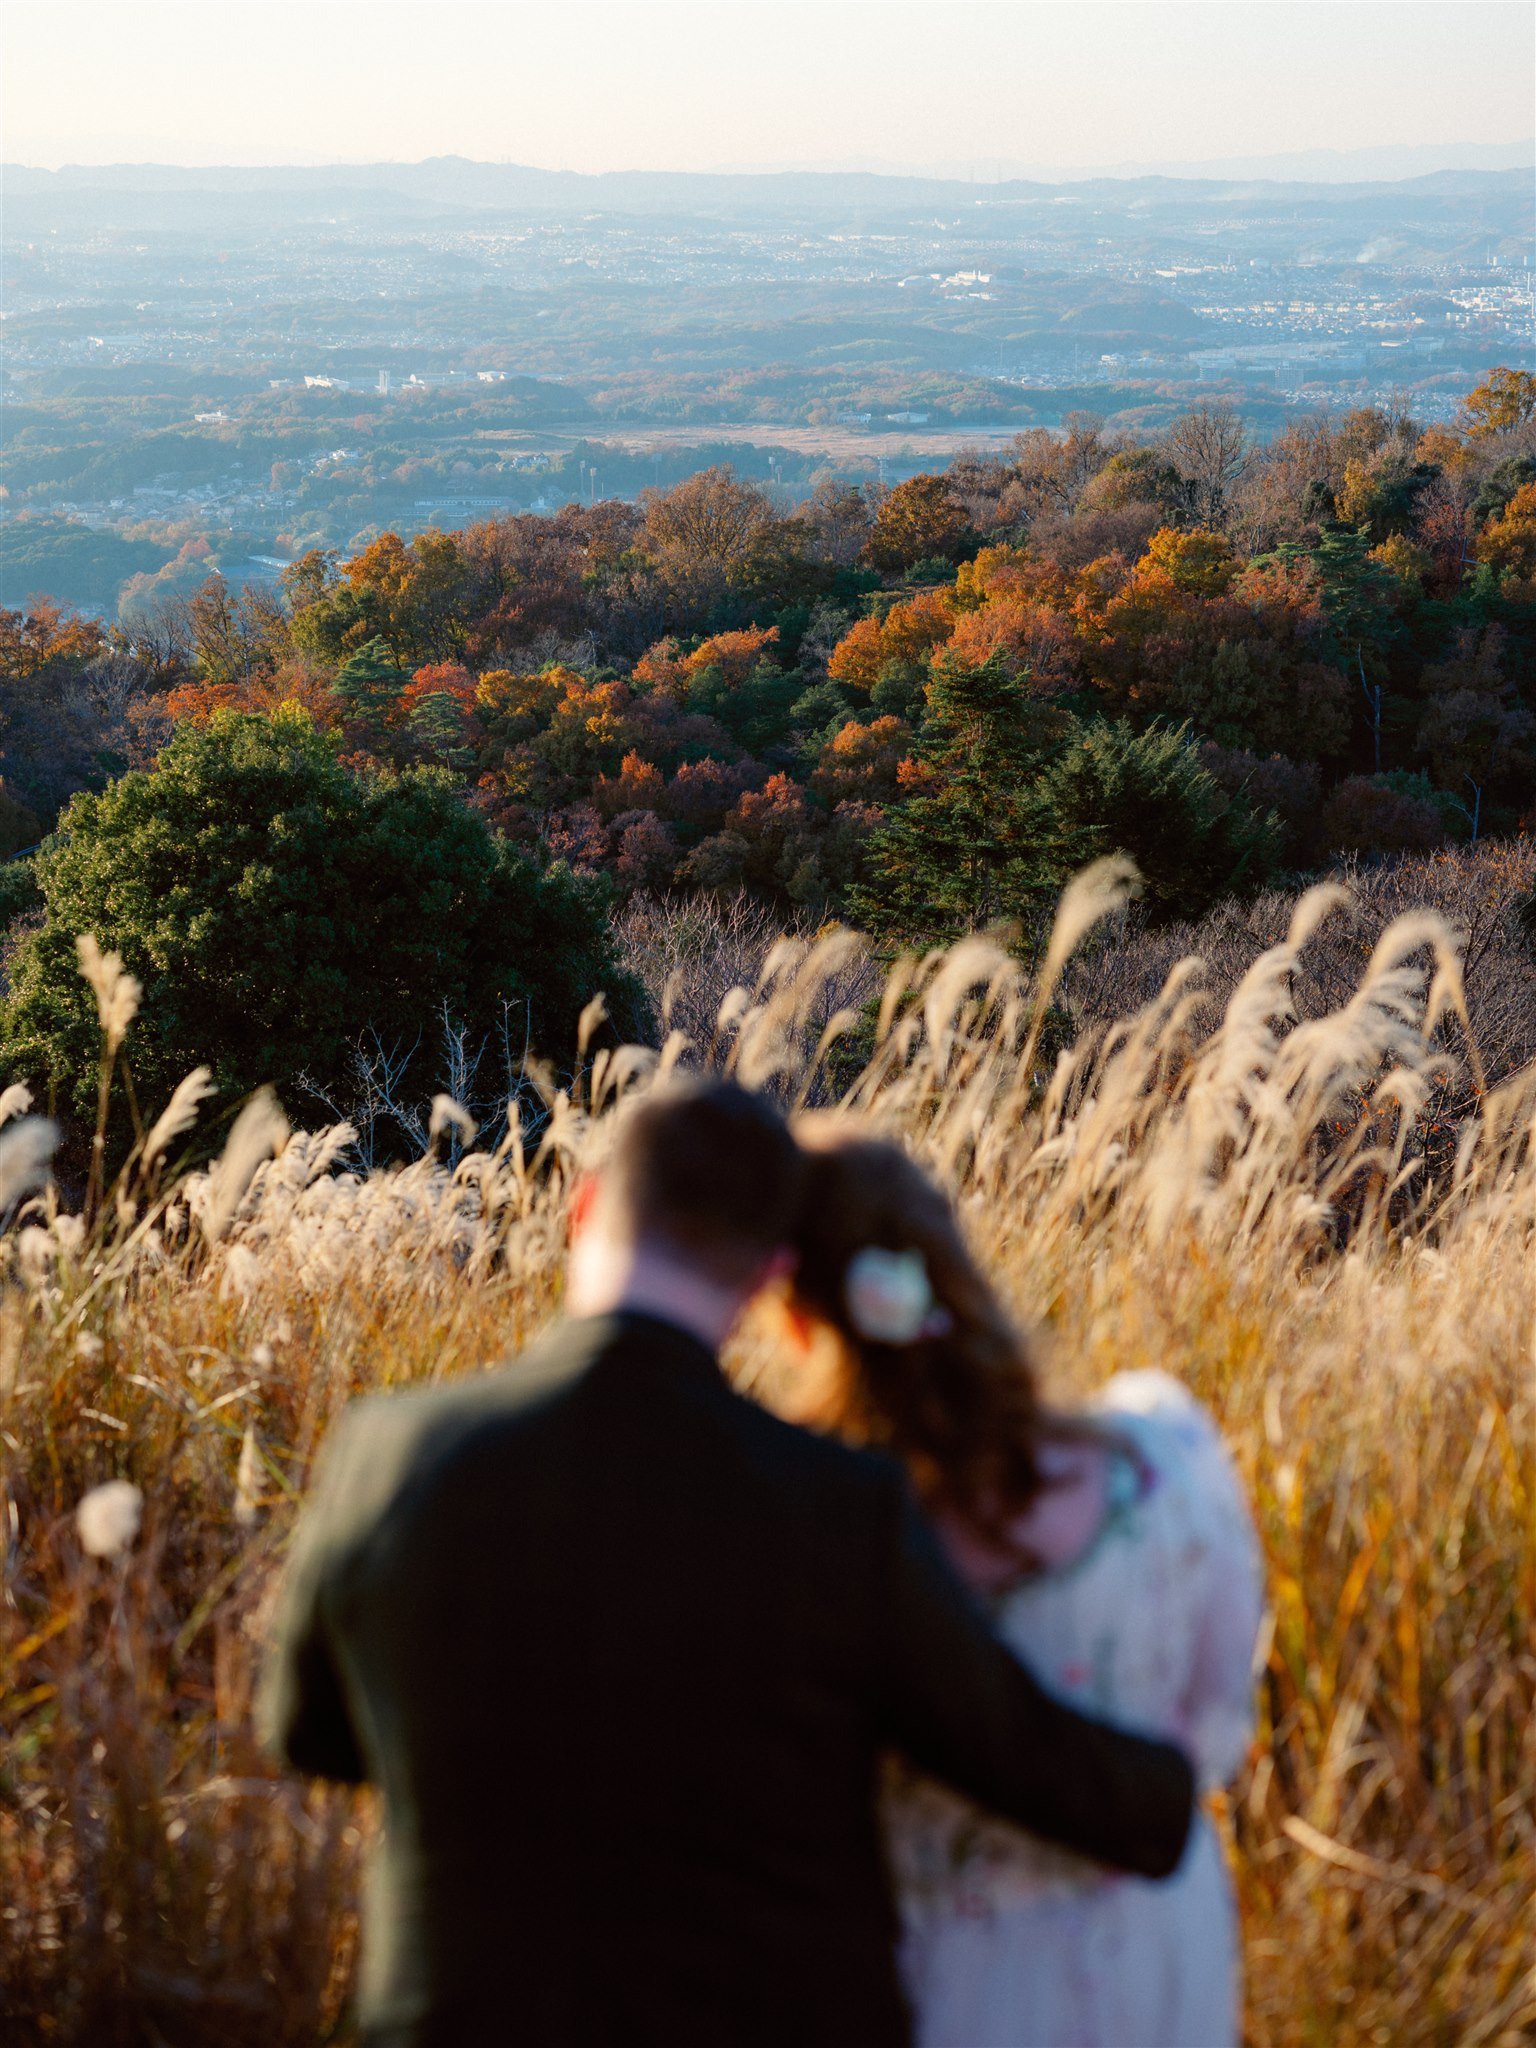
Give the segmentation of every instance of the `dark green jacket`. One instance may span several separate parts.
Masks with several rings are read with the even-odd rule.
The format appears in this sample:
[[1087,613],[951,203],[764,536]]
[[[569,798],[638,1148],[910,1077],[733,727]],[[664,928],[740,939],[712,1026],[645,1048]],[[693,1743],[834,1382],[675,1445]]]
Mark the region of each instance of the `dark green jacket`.
[[998,1643],[945,1564],[895,1465],[790,1427],[732,1392],[701,1343],[662,1321],[626,1315],[562,1325],[509,1370],[438,1389],[365,1400],[341,1420],[297,1536],[262,1707],[265,1736],[297,1768],[382,1788],[386,1823],[367,1893],[361,1999],[365,2039],[420,2048],[609,2044],[617,2048],[878,2048],[907,2040],[874,1797],[878,1760],[892,1746],[1000,1813],[1088,1854],[1155,1877],[1178,1864],[1191,1812],[1191,1773],[1175,1749],[1110,1730],[1054,1702]]

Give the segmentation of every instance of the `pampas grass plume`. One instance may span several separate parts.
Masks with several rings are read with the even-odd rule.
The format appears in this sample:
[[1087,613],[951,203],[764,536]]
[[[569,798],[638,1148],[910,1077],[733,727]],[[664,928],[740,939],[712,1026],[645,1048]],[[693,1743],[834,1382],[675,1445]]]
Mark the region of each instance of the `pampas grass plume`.
[[19,1115],[23,1115],[30,1109],[32,1102],[32,1092],[24,1083],[13,1083],[0,1092],[0,1127]]
[[222,1154],[207,1181],[202,1223],[210,1241],[221,1238],[245,1196],[259,1167],[283,1145],[290,1128],[273,1092],[263,1087],[251,1098],[234,1121]]
[[233,1517],[237,1526],[246,1529],[253,1528],[259,1518],[260,1461],[256,1433],[253,1425],[248,1425],[244,1434],[237,1470]]
[[95,993],[99,1023],[109,1056],[115,1054],[138,1010],[143,989],[137,979],[125,970],[120,954],[102,951],[93,935],[87,933],[79,936],[76,942],[80,971]]
[[75,1519],[79,1540],[87,1555],[107,1559],[118,1558],[130,1548],[138,1534],[142,1519],[143,1497],[139,1488],[126,1480],[113,1480],[90,1489],[77,1504]]
[[23,1117],[0,1130],[0,1216],[7,1214],[23,1199],[44,1184],[59,1136],[58,1128],[51,1120],[40,1117]]
[[146,1169],[154,1164],[173,1142],[193,1127],[202,1103],[216,1092],[208,1066],[197,1066],[178,1083],[168,1102],[146,1137],[143,1150],[143,1162]]
[[432,1098],[429,1125],[429,1138],[433,1143],[447,1130],[453,1130],[461,1143],[467,1146],[473,1142],[477,1129],[476,1121],[454,1097],[446,1093],[439,1093]]

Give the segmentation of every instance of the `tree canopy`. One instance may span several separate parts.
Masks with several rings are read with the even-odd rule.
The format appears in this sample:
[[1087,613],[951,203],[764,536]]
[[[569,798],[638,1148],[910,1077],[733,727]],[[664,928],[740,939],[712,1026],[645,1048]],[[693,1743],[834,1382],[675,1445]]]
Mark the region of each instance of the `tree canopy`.
[[[1229,406],[1199,406],[1160,429],[1116,430],[1086,412],[885,488],[826,476],[799,505],[719,464],[665,490],[436,531],[376,534],[349,555],[311,549],[286,570],[280,595],[208,585],[113,632],[45,606],[0,616],[0,721],[6,752],[2,832],[18,846],[47,831],[70,794],[153,764],[166,744],[230,711],[271,716],[301,705],[362,786],[435,769],[468,809],[541,869],[553,859],[619,892],[754,889],[784,910],[843,917],[879,900],[891,936],[917,942],[1055,885],[1055,843],[1099,843],[1083,805],[1096,765],[1142,776],[1147,817],[1158,773],[1174,774],[1191,864],[1186,888],[1165,872],[1158,901],[1190,900],[1225,828],[1183,766],[1194,762],[1239,809],[1278,814],[1288,864],[1527,830],[1536,819],[1536,414],[1529,373],[1510,369],[1484,380],[1454,423],[1425,426],[1395,408],[1298,418],[1261,443]],[[1070,774],[1056,756],[1072,734],[1097,734]],[[1261,868],[1258,847],[1226,868],[1241,882]],[[1111,732],[1147,743],[1121,758]]]
[[600,889],[559,866],[545,867],[495,836],[439,769],[354,773],[302,709],[285,706],[269,716],[220,710],[204,725],[183,725],[150,771],[129,773],[100,793],[76,796],[35,865],[46,921],[19,946],[2,1024],[8,1065],[46,1090],[74,1091],[74,1107],[87,1112],[95,1062],[93,1009],[77,970],[75,939],[84,932],[120,955],[145,991],[131,1056],[135,1082],[146,1096],[162,1095],[196,1063],[210,1063],[221,1090],[237,1095],[260,1083],[333,1085],[362,1030],[409,1043],[445,1004],[453,1019],[485,1034],[507,1019],[514,1042],[554,1054],[568,1051],[580,1008],[599,990],[627,997],[608,949]]

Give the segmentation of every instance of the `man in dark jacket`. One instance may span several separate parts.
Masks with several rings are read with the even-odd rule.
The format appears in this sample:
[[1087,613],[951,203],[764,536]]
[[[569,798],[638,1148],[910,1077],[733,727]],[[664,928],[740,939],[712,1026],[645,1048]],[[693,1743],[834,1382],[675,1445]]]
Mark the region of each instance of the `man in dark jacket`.
[[713,1082],[657,1092],[627,1117],[574,1250],[566,1320],[508,1369],[462,1383],[358,1403],[336,1427],[296,1540],[261,1709],[267,1739],[300,1770],[380,1786],[386,1818],[366,1901],[361,1997],[364,2039],[375,2047],[896,2048],[908,2038],[875,1805],[878,1762],[890,1747],[1026,1828],[1105,1862],[1156,1877],[1177,1866],[1191,1814],[1191,1772],[1176,1749],[1102,1726],[1052,1700],[997,1642],[945,1563],[896,1466],[787,1425],[732,1391],[718,1371],[716,1349],[788,1241],[799,1185],[799,1156],[781,1119],[760,1097]]

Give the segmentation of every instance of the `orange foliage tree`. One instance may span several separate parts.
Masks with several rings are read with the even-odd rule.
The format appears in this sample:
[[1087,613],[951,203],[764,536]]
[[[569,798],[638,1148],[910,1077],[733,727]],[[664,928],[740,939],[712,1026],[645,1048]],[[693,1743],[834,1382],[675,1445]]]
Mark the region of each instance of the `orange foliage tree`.
[[885,572],[901,573],[919,562],[936,559],[958,562],[974,541],[969,515],[952,485],[941,475],[921,474],[895,487],[880,506],[862,555],[871,566]]
[[867,695],[894,674],[904,681],[923,675],[932,652],[948,640],[954,628],[954,604],[948,592],[931,590],[891,607],[883,619],[867,618],[856,622],[834,649],[828,663],[828,673],[834,681]]
[[996,658],[1010,677],[1018,682],[1028,678],[1035,694],[1056,694],[1071,688],[1077,680],[1078,668],[1074,636],[1069,622],[1050,607],[1013,594],[999,594],[979,608],[961,613],[947,649],[952,658],[977,666]]
[[693,653],[686,657],[682,665],[687,682],[691,682],[707,670],[716,671],[728,688],[738,687],[779,638],[777,626],[724,631],[706,638]]
[[904,720],[888,715],[866,723],[851,720],[823,746],[811,783],[812,790],[831,806],[849,800],[882,805],[894,801],[898,791],[899,769],[911,746],[912,732]]
[[284,705],[300,706],[322,730],[335,730],[342,722],[343,706],[323,673],[303,658],[294,658],[242,682],[191,679],[172,688],[164,699],[165,711],[174,724],[206,725],[218,710],[231,710],[269,715]]
[[1467,395],[1462,408],[1462,423],[1466,432],[1474,438],[1483,438],[1523,426],[1536,418],[1536,373],[1501,365]]
[[1536,578],[1536,483],[1526,483],[1515,491],[1499,516],[1487,522],[1477,540],[1476,551],[1479,560],[1499,571],[1506,572],[1523,581]]

